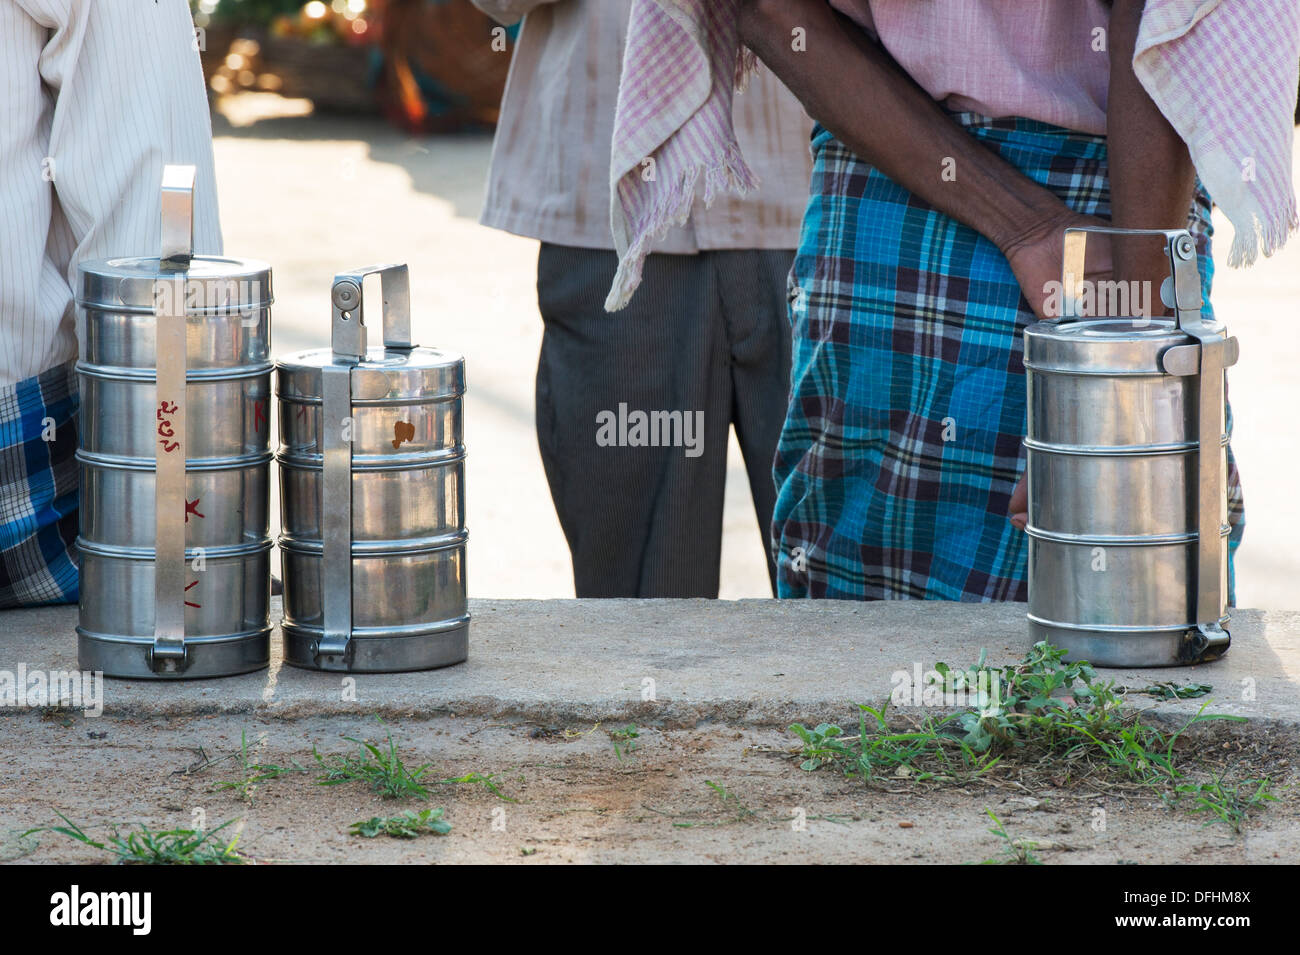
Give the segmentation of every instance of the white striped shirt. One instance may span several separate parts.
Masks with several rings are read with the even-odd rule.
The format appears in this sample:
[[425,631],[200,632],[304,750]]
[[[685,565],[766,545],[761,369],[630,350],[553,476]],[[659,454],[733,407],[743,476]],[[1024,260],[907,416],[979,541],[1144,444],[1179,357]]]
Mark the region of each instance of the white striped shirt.
[[[615,248],[610,223],[610,152],[631,0],[473,0],[478,7],[505,25],[524,19],[513,57],[494,144],[482,221],[485,225],[555,244],[602,249]],[[812,176],[809,140],[812,123],[795,97],[768,70],[760,69],[745,92],[734,97],[733,120],[745,159],[759,180],[759,188],[744,198],[720,194],[709,209],[697,196],[689,221],[653,244],[654,252],[689,253],[705,249],[795,249]]]
[[196,165],[194,247],[199,254],[221,252],[209,113],[193,25],[186,0],[0,0],[0,387],[11,385],[77,356],[73,297],[77,262],[98,258],[159,254],[161,173],[165,163]]

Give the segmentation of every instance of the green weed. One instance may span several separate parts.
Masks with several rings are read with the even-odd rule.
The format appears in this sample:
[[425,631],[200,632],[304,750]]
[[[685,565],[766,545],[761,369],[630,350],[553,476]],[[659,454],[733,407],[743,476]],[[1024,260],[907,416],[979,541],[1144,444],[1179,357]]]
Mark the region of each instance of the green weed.
[[1003,841],[1003,850],[1001,856],[983,860],[982,864],[999,864],[1042,865],[1041,860],[1033,853],[1039,846],[1037,842],[1021,839],[1013,839],[1006,830],[1004,825],[991,809],[984,810],[994,824],[989,830]]
[[1226,824],[1236,833],[1240,834],[1243,824],[1253,810],[1269,802],[1277,802],[1277,797],[1271,791],[1272,780],[1266,777],[1258,780],[1246,780],[1233,786],[1225,784],[1220,777],[1209,783],[1182,784],[1175,788],[1176,797],[1193,796],[1195,801],[1188,811],[1194,813],[1207,812]]
[[[877,709],[860,703],[858,735],[849,737],[840,726],[824,722],[811,728],[795,723],[789,730],[800,739],[801,768],[808,771],[835,765],[847,776],[906,778],[919,782],[966,780],[987,772],[1005,757],[1047,757],[1066,768],[1104,767],[1133,782],[1169,793],[1196,795],[1197,811],[1210,811],[1236,829],[1247,811],[1269,799],[1266,784],[1254,794],[1217,784],[1186,785],[1176,744],[1191,726],[1215,720],[1246,722],[1244,717],[1205,713],[1209,700],[1172,734],[1142,721],[1141,713],[1123,707],[1124,691],[1101,679],[1087,661],[1066,662],[1066,651],[1040,641],[1018,664],[1000,668],[987,666],[985,653],[971,670],[959,673],[940,663],[934,667],[950,689],[982,688],[978,705],[948,716],[926,718],[917,730],[898,732],[888,728],[885,705]],[[1142,691],[1170,699],[1199,697],[1211,689],[1207,684],[1155,684]]]
[[154,831],[142,823],[136,831],[123,835],[115,828],[106,842],[98,842],[90,837],[78,826],[61,813],[56,813],[66,825],[33,830],[26,834],[44,831],[59,833],[91,847],[111,853],[119,864],[181,865],[245,864],[246,858],[236,850],[239,834],[223,844],[217,835],[238,820],[232,819],[208,831],[181,829]]
[[350,737],[344,737],[347,741],[357,744],[360,749],[357,755],[341,756],[336,755],[324,756],[313,747],[313,756],[324,771],[315,781],[320,785],[334,785],[351,781],[363,781],[383,798],[395,799],[410,798],[429,799],[429,794],[422,781],[429,767],[425,764],[409,770],[398,755],[392,735],[389,731],[385,747]]
[[705,779],[705,785],[711,789],[719,798],[724,807],[735,810],[735,814],[732,821],[742,821],[758,814],[742,802],[738,795],[728,790],[725,785]]
[[408,810],[391,817],[377,817],[353,823],[350,827],[350,833],[366,838],[372,838],[383,835],[394,838],[413,839],[426,834],[444,835],[451,831],[451,825],[442,818],[444,810],[440,808],[431,808],[418,811]]
[[1160,700],[1189,699],[1207,695],[1214,689],[1211,684],[1197,683],[1179,684],[1169,681],[1151,684],[1141,690],[1129,691],[1152,696]]
[[618,730],[611,730],[607,731],[615,750],[616,756],[620,762],[624,761],[625,757],[630,756],[637,748],[636,740],[639,736],[636,724],[628,724],[625,728]]
[[[241,744],[238,752],[235,756],[240,774],[238,779],[220,781],[215,784],[216,790],[234,790],[238,797],[251,803],[258,785],[287,774],[307,772],[306,768],[295,762],[289,767],[254,762],[250,756],[246,732],[241,732]],[[266,738],[265,733],[254,742],[254,746],[260,745]]]
[[474,784],[481,785],[500,800],[513,803],[518,801],[505,795],[496,783],[497,774],[484,774],[477,772],[472,772],[462,776],[437,781],[439,785],[445,785]]
[[878,709],[859,703],[859,733],[855,736],[845,736],[840,726],[824,723],[810,729],[795,723],[789,728],[803,743],[801,768],[809,772],[827,765],[838,765],[846,776],[872,779],[883,775],[912,778],[917,781],[944,780],[982,775],[999,762],[996,756],[978,750],[946,728],[952,718],[929,718],[917,731],[891,732],[886,721],[887,704]]

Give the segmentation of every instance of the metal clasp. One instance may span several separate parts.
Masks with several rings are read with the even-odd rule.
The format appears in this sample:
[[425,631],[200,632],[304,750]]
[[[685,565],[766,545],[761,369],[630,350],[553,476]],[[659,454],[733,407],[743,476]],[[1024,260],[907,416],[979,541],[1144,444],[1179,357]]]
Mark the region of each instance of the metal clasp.
[[316,665],[325,670],[346,670],[350,668],[353,619],[352,594],[352,368],[365,360],[367,349],[363,285],[366,275],[380,274],[383,301],[382,320],[385,348],[411,350],[409,272],[405,263],[368,267],[336,275],[331,290],[333,363],[322,368],[321,446],[323,463],[321,512],[322,532],[322,600],[324,636],[312,647]]
[[[1078,226],[1065,229],[1063,253],[1063,294],[1067,301],[1076,301],[1079,297],[1079,290],[1086,277],[1085,265],[1087,233],[1096,233],[1108,235],[1155,236],[1164,238],[1172,275],[1163,281],[1160,290],[1162,302],[1176,312],[1199,312],[1203,305],[1199,272],[1196,262],[1195,242],[1186,229],[1163,230],[1129,229],[1095,226]],[[1063,309],[1068,314],[1073,314],[1072,309]]]
[[160,674],[179,674],[185,671],[189,665],[188,650],[183,638],[178,641],[155,637],[155,641],[148,649],[148,661],[150,669],[154,672]]
[[1215,624],[1201,624],[1186,631],[1179,648],[1179,662],[1183,664],[1193,664],[1213,662],[1221,657],[1228,651],[1231,642],[1229,631]]
[[331,297],[333,309],[332,344],[334,360],[352,365],[366,359],[367,332],[364,307],[363,282],[366,276],[377,274],[381,277],[382,310],[381,315],[384,348],[411,350],[414,346],[411,340],[409,269],[404,263],[370,266],[336,275],[332,284]]

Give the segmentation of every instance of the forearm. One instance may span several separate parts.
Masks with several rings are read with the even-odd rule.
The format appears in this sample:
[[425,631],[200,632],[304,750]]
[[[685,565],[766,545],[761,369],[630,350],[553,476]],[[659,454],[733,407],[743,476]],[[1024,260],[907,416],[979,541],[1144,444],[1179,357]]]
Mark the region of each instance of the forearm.
[[[860,29],[836,13],[822,0],[743,0],[741,21],[742,39],[804,104],[806,110],[851,150],[905,188],[948,215],[972,227],[1007,251],[1046,222],[1069,213],[1061,201],[967,134]],[[791,31],[796,26],[806,30],[806,51],[792,50]]]
[[[1132,64],[1144,0],[1114,0],[1110,23],[1110,70],[1107,117],[1108,153],[1113,224],[1122,228],[1163,229],[1185,227],[1197,176],[1185,143],[1155,105],[1135,75]],[[1169,268],[1159,243],[1152,239],[1115,242],[1116,278],[1160,280]]]

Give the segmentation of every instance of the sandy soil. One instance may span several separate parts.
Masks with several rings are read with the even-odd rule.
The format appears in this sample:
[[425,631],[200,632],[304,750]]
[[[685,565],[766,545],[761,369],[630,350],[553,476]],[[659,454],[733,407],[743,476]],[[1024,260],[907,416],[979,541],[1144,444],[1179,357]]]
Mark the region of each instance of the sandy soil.
[[[1240,833],[1182,809],[1168,809],[1152,793],[1091,778],[1067,778],[1010,763],[982,781],[944,788],[902,779],[866,784],[825,769],[806,773],[788,752],[794,740],[784,732],[711,726],[667,731],[639,727],[634,752],[619,756],[608,733],[620,726],[545,726],[445,718],[389,724],[407,766],[431,763],[427,779],[442,780],[473,773],[492,774],[508,803],[477,784],[434,785],[429,802],[383,800],[358,782],[321,787],[311,749],[340,754],[356,750],[342,736],[382,740],[386,729],[369,718],[264,722],[220,715],[169,724],[35,712],[2,720],[7,743],[0,765],[0,859],[27,862],[100,862],[108,855],[53,832],[18,838],[28,828],[58,824],[58,810],[97,838],[142,822],[156,829],[238,821],[240,850],[259,863],[654,862],[815,862],[970,863],[1004,857],[1005,841],[990,833],[986,808],[998,814],[1012,838],[1039,843],[1034,852],[1043,863],[1267,863],[1300,861],[1300,806],[1294,774],[1295,738],[1277,730],[1212,728],[1188,741],[1187,752],[1241,772],[1276,774],[1280,799],[1252,816]],[[451,834],[407,840],[352,837],[347,829],[354,821],[427,805],[444,807]],[[242,732],[253,742],[252,762],[309,768],[256,786],[249,800],[217,783],[241,778],[237,754]],[[705,782],[725,786],[725,797]]]

